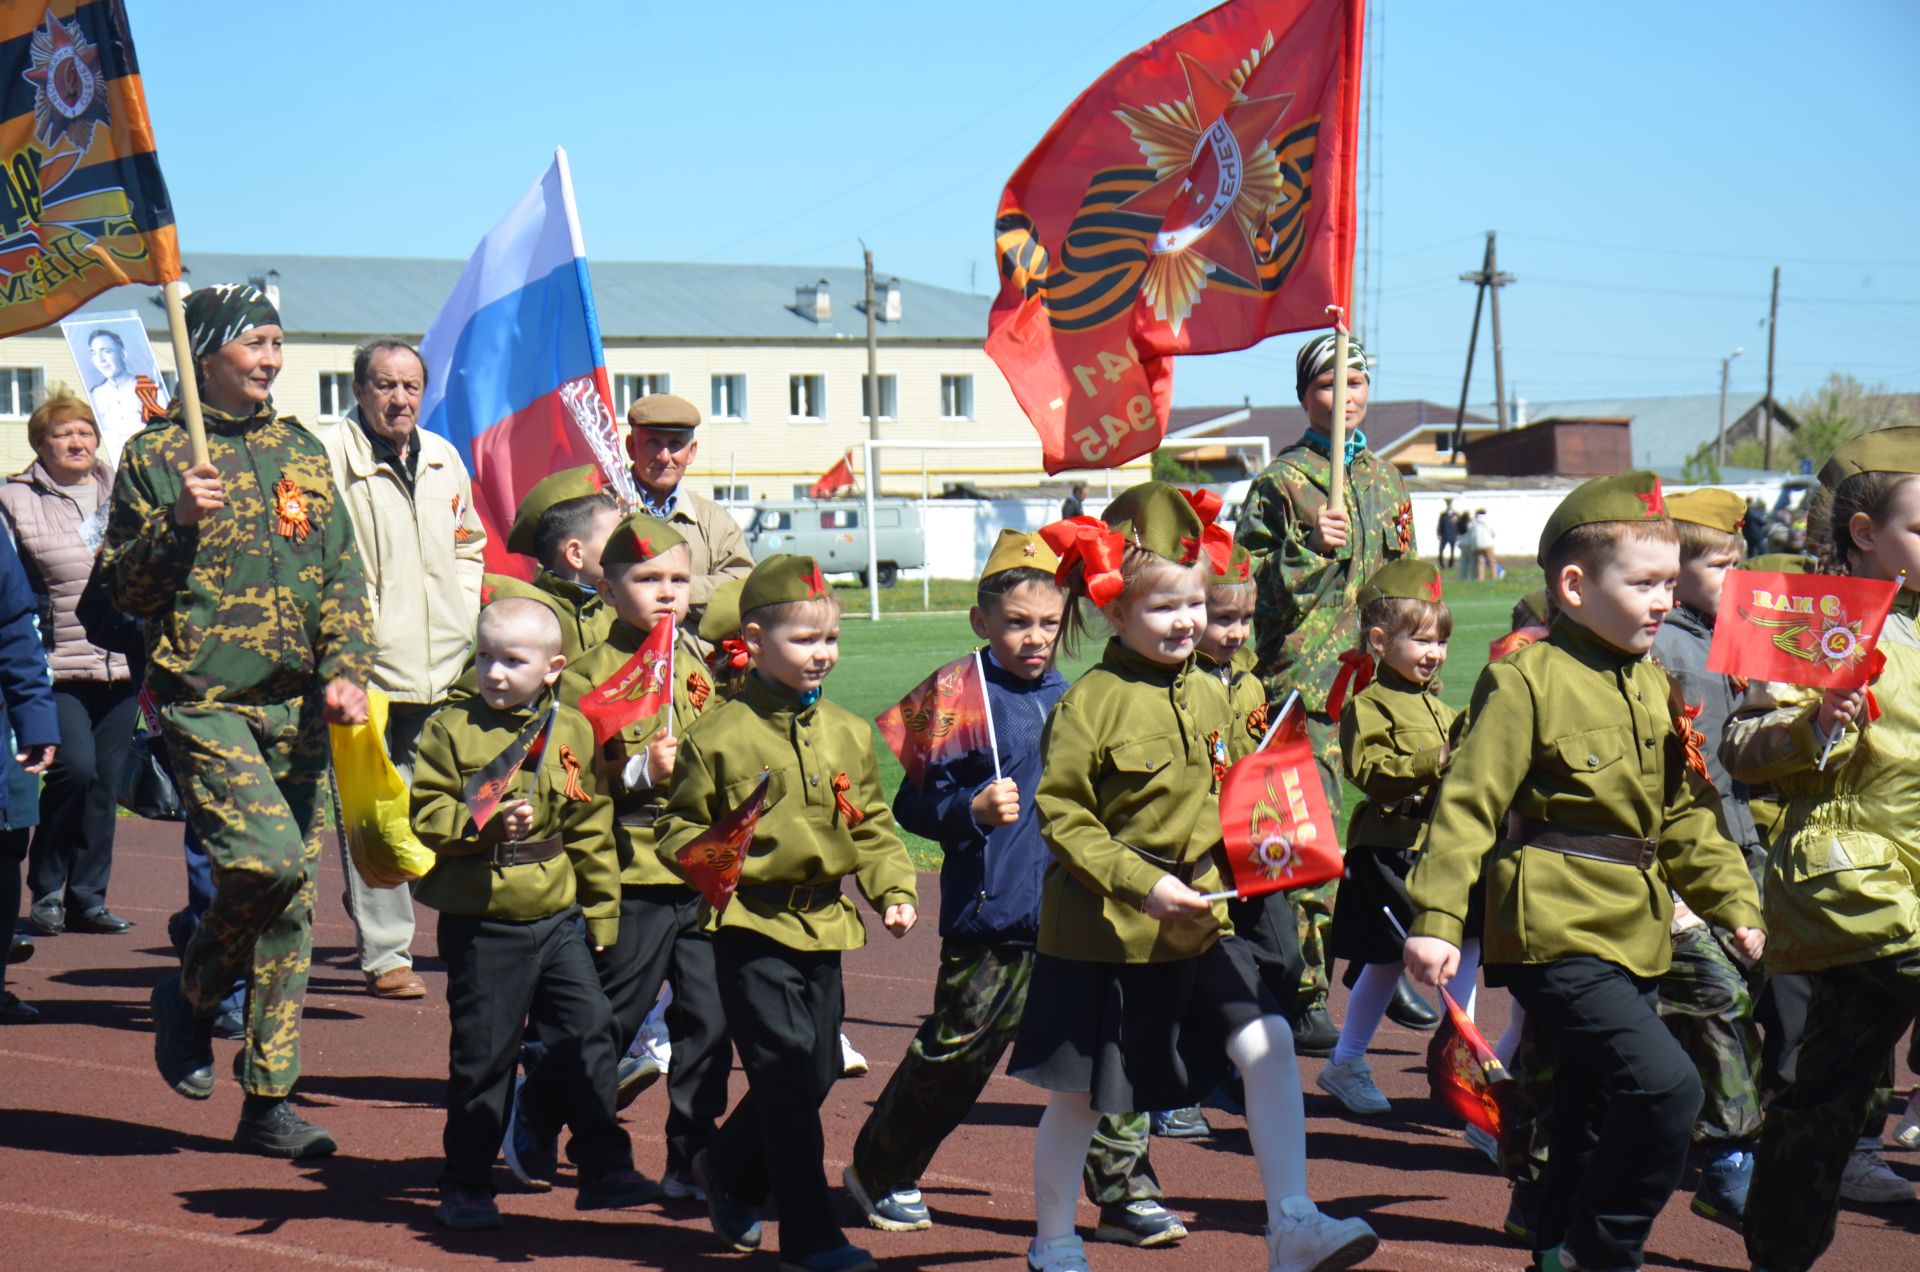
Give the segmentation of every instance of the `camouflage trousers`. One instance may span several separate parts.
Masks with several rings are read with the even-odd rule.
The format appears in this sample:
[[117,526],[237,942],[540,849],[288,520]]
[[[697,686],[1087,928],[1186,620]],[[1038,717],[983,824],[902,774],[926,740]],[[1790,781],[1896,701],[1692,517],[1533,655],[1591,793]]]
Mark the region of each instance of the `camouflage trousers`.
[[214,885],[212,901],[182,956],[182,989],[195,1015],[211,1018],[238,977],[246,981],[246,1040],[240,1086],[250,1095],[285,1096],[291,1092],[300,1074],[299,1018],[310,967],[315,880],[322,849],[317,825],[329,782],[329,744],[318,698],[266,705],[165,705],[160,712],[170,760],[191,824],[211,862]]
[[[944,1139],[961,1124],[978,1099],[1016,1033],[1026,1002],[1035,954],[1030,946],[944,943],[933,1006],[858,1135],[852,1157],[854,1169],[873,1194],[916,1186]],[[1101,1116],[1084,1167],[1085,1194],[1098,1206],[1163,1195],[1148,1157],[1150,1121],[1145,1113]]]
[[[1332,961],[1330,937],[1339,879],[1286,892],[1294,907],[1304,968],[1295,1007],[1297,1013],[1326,1008],[1330,986]],[[1338,722],[1323,714],[1311,713],[1307,716],[1307,730],[1334,825],[1343,826],[1344,767],[1340,752]]]
[[1798,1066],[1791,1085],[1769,1104],[1759,1145],[1747,1210],[1746,1246],[1753,1264],[1780,1272],[1798,1272],[1811,1266],[1833,1238],[1842,1172],[1885,1075],[1889,1053],[1920,1012],[1920,951],[1811,973],[1811,992]]
[[1688,1053],[1702,1081],[1705,1097],[1692,1134],[1693,1143],[1717,1148],[1749,1144],[1759,1132],[1762,1106],[1758,1089],[1761,1043],[1747,977],[1709,926],[1698,926],[1673,935],[1671,968],[1658,981],[1658,1011],[1665,1025]]

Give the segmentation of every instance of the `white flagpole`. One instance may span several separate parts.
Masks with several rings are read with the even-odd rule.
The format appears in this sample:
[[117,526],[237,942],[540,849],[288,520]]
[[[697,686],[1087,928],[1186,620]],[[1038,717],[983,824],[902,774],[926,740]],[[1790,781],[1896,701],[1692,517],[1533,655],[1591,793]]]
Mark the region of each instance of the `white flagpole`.
[[996,782],[1002,780],[1002,771],[993,722],[990,697],[988,693],[981,651],[976,649],[973,654],[977,677],[983,701],[983,706],[989,738],[989,743],[993,758],[995,777]]
[[667,619],[670,634],[668,672],[666,687],[667,693],[665,719],[667,736],[673,736],[674,708],[675,668],[677,653],[677,622],[671,615]]

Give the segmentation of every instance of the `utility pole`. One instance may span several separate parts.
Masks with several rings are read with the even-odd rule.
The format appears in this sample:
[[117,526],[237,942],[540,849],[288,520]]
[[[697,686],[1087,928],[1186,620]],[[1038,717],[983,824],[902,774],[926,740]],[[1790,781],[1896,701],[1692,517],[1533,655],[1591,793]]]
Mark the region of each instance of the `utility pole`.
[[880,441],[880,389],[877,366],[877,331],[875,306],[873,253],[863,245],[865,273],[865,301],[867,354],[868,412],[870,439]]
[[[1464,439],[1464,416],[1467,405],[1481,315],[1487,288],[1482,284],[1476,289],[1476,299],[1459,405],[1457,410],[1450,464],[1457,465],[1461,462]],[[1463,279],[1471,280],[1478,276],[1462,274]]]
[[1743,348],[1736,348],[1733,352],[1722,360],[1722,374],[1720,380],[1719,416],[1715,455],[1716,466],[1723,466],[1727,463],[1726,446],[1726,416],[1730,369],[1731,361],[1739,356],[1744,352]]
[[[1489,231],[1481,270],[1460,275],[1461,280],[1475,283],[1481,289],[1476,301],[1475,333],[1477,333],[1480,299],[1491,292],[1491,317],[1496,395],[1496,420],[1500,430],[1506,431],[1510,426],[1506,403],[1499,297],[1499,289],[1516,281],[1515,276],[1498,271],[1494,231]],[[1472,356],[1472,344],[1470,340],[1469,362]]]
[[1768,343],[1764,406],[1765,413],[1763,455],[1763,467],[1770,470],[1773,466],[1774,390],[1774,380],[1777,316],[1779,300],[1780,270],[1776,265],[1772,272],[1771,298],[1768,322]]

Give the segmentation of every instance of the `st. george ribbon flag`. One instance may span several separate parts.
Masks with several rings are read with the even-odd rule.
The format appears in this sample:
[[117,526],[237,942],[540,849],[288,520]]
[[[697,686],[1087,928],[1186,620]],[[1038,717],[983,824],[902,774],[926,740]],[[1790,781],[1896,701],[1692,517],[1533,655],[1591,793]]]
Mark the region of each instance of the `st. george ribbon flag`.
[[1242,350],[1273,334],[1329,327],[1328,306],[1348,306],[1357,222],[1354,178],[1361,78],[1363,0],[1230,0],[1120,60],[1070,105],[1007,182],[995,221],[995,253],[1002,286],[991,310],[986,347],[1040,436],[1047,472],[1119,465],[1154,449],[1165,432],[1174,355]]
[[565,152],[559,149],[550,168],[482,240],[420,345],[429,378],[419,414],[424,427],[453,441],[471,467],[476,508],[487,528],[486,569],[526,579],[533,564],[504,547],[516,511],[533,484],[556,470],[596,462],[627,508],[639,501],[608,404],[612,399]]

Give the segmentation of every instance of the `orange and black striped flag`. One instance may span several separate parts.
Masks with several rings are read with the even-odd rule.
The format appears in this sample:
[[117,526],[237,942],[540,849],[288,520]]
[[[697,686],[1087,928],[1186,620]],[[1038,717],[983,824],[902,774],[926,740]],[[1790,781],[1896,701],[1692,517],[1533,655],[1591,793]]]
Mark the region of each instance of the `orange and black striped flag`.
[[54,0],[0,5],[0,337],[52,324],[108,288],[131,283],[163,284],[181,275],[172,207],[162,175],[123,0]]

